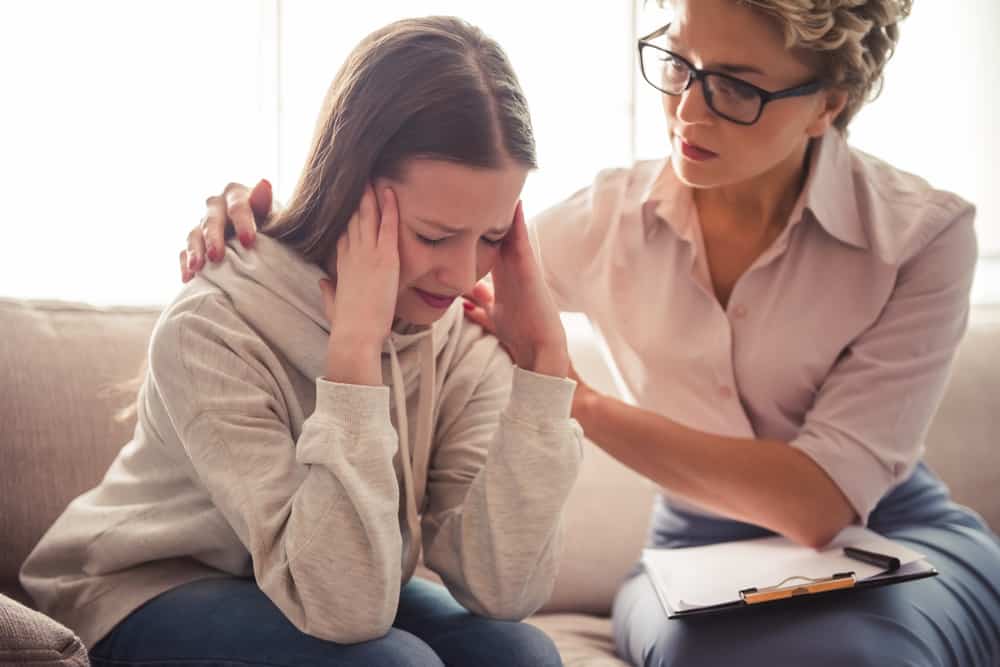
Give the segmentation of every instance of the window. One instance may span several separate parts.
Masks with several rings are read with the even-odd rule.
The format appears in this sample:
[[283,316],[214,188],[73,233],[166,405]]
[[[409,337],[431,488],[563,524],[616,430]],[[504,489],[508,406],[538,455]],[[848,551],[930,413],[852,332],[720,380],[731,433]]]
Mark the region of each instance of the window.
[[[303,0],[128,1],[14,0],[0,4],[0,85],[5,94],[0,121],[0,181],[3,185],[3,242],[0,246],[0,296],[67,299],[103,303],[166,303],[180,288],[177,258],[185,234],[203,214],[203,198],[233,179],[249,183],[266,176],[276,185],[278,197],[286,200],[297,178],[324,92],[345,55],[365,33],[391,20],[409,15],[452,13],[479,25],[506,47],[527,93],[535,123],[541,168],[529,178],[524,197],[529,216],[588,184],[599,169],[665,153],[660,103],[653,91],[637,85],[634,42],[638,28],[662,19],[653,3],[601,2],[580,6],[536,1],[400,0],[353,6]],[[890,65],[884,97],[860,115],[851,135],[858,146],[977,202],[983,254],[1000,255],[1000,195],[993,186],[992,155],[1000,151],[1000,135],[988,116],[998,103],[1000,50],[987,31],[1000,20],[1000,6],[992,0],[969,0],[963,3],[920,4],[906,24],[898,58]],[[1000,288],[999,270],[976,283]]]

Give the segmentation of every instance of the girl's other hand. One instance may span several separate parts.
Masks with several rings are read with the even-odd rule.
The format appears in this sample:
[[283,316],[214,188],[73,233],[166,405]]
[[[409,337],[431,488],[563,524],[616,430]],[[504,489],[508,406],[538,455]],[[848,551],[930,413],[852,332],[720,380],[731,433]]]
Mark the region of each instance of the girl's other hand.
[[480,282],[466,296],[466,316],[495,335],[519,367],[536,372],[565,378],[570,370],[565,332],[557,309],[542,276],[530,245],[521,202],[515,210],[514,222],[502,245],[497,262],[492,272],[492,289],[487,282]]

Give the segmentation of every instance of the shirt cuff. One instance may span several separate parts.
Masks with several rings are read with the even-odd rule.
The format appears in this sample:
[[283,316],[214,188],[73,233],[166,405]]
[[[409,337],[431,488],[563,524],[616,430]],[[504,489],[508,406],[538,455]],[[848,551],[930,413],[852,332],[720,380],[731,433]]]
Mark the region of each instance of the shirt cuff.
[[789,444],[807,455],[829,476],[842,492],[859,517],[860,525],[867,525],[869,515],[884,495],[898,481],[881,460],[865,448],[837,441],[835,438],[825,437],[807,431]]
[[389,407],[390,389],[383,385],[358,385],[333,382],[321,378],[316,380],[316,403],[313,417],[342,428],[346,433],[361,435],[377,431],[384,431],[391,424]]
[[570,417],[576,383],[572,380],[538,373],[515,367],[510,398],[506,413],[509,418],[535,425],[565,420]]

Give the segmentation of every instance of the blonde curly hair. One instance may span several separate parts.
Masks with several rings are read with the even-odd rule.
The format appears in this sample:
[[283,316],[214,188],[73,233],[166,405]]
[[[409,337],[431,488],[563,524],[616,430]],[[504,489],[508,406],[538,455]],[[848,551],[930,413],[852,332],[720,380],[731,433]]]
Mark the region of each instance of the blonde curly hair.
[[909,15],[913,0],[735,0],[775,20],[784,35],[786,47],[818,55],[823,70],[819,75],[829,84],[846,89],[849,100],[833,124],[843,133],[854,116],[866,102],[874,100],[882,90],[884,68],[894,52],[899,36],[899,22]]

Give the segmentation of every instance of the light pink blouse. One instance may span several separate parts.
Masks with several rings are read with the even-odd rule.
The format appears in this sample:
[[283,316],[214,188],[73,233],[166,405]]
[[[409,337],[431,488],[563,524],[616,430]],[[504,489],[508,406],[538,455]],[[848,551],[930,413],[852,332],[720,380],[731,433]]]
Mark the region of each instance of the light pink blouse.
[[967,325],[970,289],[977,255],[973,206],[956,195],[933,189],[924,181],[849,147],[840,134],[832,130],[813,147],[807,182],[783,232],[736,283],[726,310],[714,296],[691,190],[678,181],[668,161],[648,161],[599,173],[592,185],[534,218],[531,231],[546,279],[561,310],[585,313],[605,340],[625,384],[638,405],[696,429],[727,436],[783,440],[806,453],[837,483],[864,523],[881,496],[908,476],[922,455],[928,425],[942,395],[956,347]]

